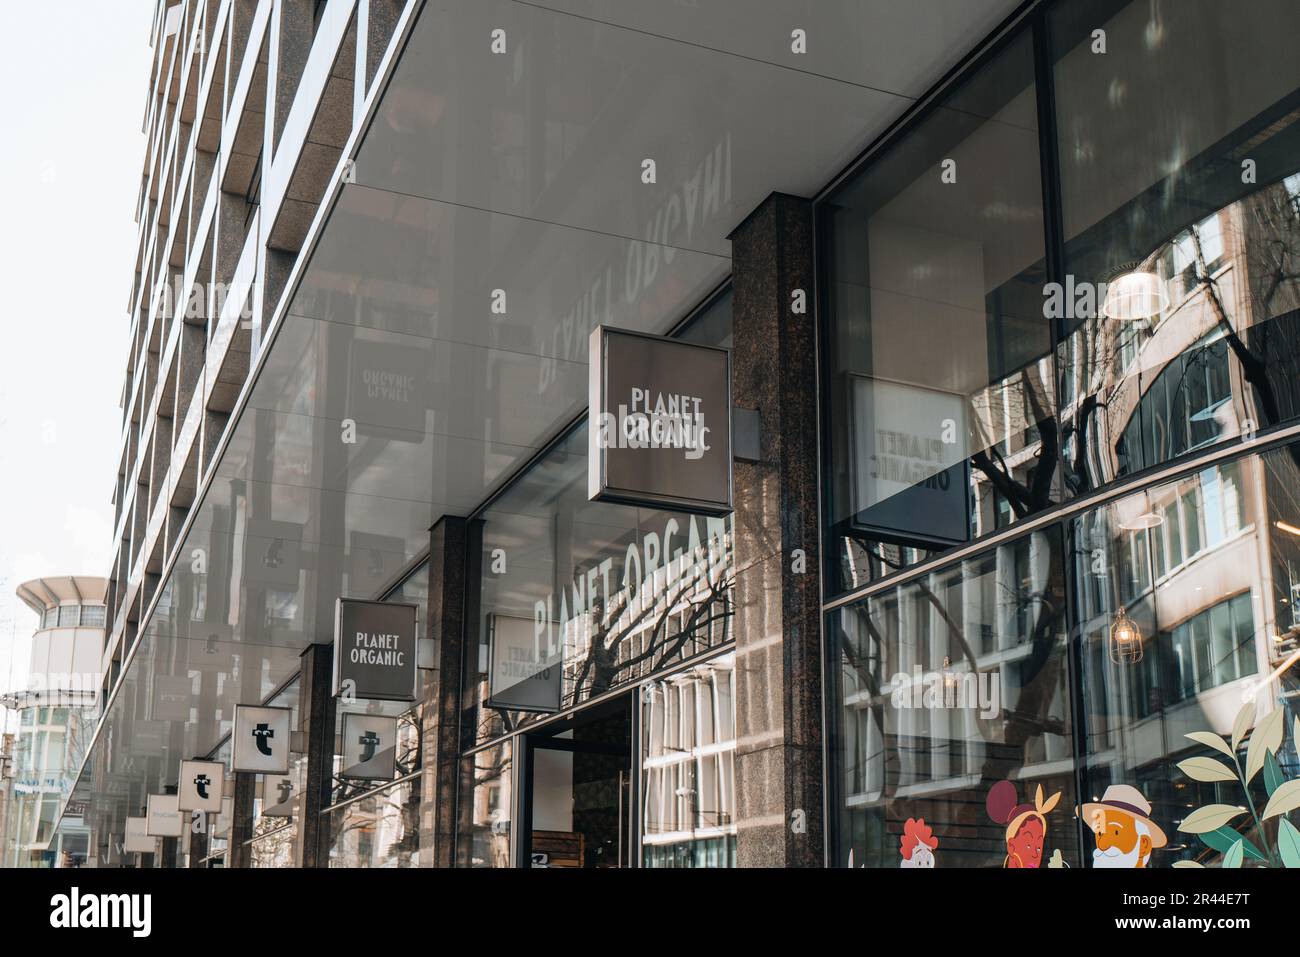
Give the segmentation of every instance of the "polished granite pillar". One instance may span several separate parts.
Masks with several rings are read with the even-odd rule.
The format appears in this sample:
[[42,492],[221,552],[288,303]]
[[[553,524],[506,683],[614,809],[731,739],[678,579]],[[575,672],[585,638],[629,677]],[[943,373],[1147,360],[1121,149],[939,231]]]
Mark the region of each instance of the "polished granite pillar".
[[[189,830],[188,843],[188,868],[207,868],[205,860],[208,855],[209,843],[209,831],[212,825],[212,817],[206,812],[183,812],[188,820],[186,825]],[[201,829],[195,829],[196,814],[201,822]]]
[[467,595],[477,584],[477,558],[480,548],[479,523],[444,515],[430,529],[429,581],[426,637],[435,640],[436,670],[422,672],[420,708],[422,774],[420,810],[420,866],[452,867],[455,855],[455,807],[458,769],[461,679],[468,632],[478,633],[467,620]]
[[253,835],[253,823],[254,801],[257,782],[257,774],[252,772],[234,772],[234,790],[226,862],[227,866],[233,868],[248,868],[251,862],[251,846],[247,843]]
[[812,203],[807,200],[774,192],[731,233],[733,257],[733,405],[760,413],[758,461],[736,459],[734,466],[736,593],[736,749],[737,862],[739,866],[823,866],[823,768],[818,537],[817,396]]
[[328,867],[330,847],[329,818],[322,812],[331,804],[336,733],[336,701],[332,692],[333,645],[311,644],[301,654],[299,701],[299,730],[303,735],[306,752],[303,788],[295,832],[295,862],[303,868]]

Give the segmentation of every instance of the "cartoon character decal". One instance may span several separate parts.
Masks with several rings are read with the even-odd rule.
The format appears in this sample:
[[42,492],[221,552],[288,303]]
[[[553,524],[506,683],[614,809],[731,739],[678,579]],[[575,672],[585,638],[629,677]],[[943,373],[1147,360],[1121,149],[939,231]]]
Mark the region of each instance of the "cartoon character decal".
[[1047,829],[1046,815],[1056,807],[1062,794],[1058,791],[1044,802],[1042,785],[1036,787],[1033,804],[1019,804],[1015,785],[1006,779],[993,785],[986,798],[986,808],[990,818],[996,823],[1005,827],[1006,856],[1004,860],[1004,868],[1039,868],[1041,864]]
[[1166,846],[1167,839],[1161,828],[1150,819],[1151,805],[1139,790],[1130,784],[1109,785],[1099,802],[1086,803],[1077,812],[1093,832],[1096,844],[1092,867],[1097,868],[1149,868],[1152,850]]
[[900,839],[900,850],[902,855],[901,868],[933,868],[935,864],[934,850],[938,847],[938,840],[930,827],[926,825],[923,819],[908,818],[905,822],[904,831]]

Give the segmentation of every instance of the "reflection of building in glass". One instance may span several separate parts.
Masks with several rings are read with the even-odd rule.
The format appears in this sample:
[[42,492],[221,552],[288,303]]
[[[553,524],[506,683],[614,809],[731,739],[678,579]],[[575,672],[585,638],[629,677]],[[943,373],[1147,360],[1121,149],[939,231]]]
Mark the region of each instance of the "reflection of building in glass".
[[[1294,6],[1264,2],[1241,33],[1224,32],[1224,9],[1193,1],[1162,17],[1154,3],[1047,5],[1045,18],[1004,43],[992,64],[953,81],[942,103],[877,153],[827,201],[831,244],[829,366],[850,382],[877,377],[956,395],[969,447],[950,442],[949,482],[931,474],[877,498],[844,483],[908,417],[896,404],[856,405],[830,380],[832,554],[827,593],[856,596],[831,616],[831,640],[839,656],[841,859],[894,867],[908,821],[922,819],[935,835],[938,866],[991,866],[1020,860],[986,796],[1001,779],[1015,783],[1026,808],[1037,785],[1065,795],[1043,838],[1068,864],[1106,866],[1126,855],[1093,856],[1092,823],[1073,816],[1070,805],[1105,812],[1107,795],[1137,793],[1129,813],[1170,835],[1145,863],[1162,867],[1180,859],[1214,862],[1237,838],[1262,849],[1276,838],[1277,822],[1194,836],[1177,828],[1197,806],[1261,802],[1297,770],[1296,743],[1284,735],[1246,795],[1238,782],[1200,781],[1176,766],[1207,751],[1189,732],[1228,736],[1245,701],[1253,702],[1256,726],[1280,727],[1296,714],[1300,448],[1276,444],[1291,439],[1300,405],[1300,174],[1296,174],[1298,72],[1267,69],[1278,31],[1300,29]],[[997,677],[1003,700],[994,720],[893,694],[895,684],[970,671]],[[1023,55],[1034,31],[1050,37],[1052,90],[1037,90],[1037,117],[1016,110],[1035,77]],[[942,223],[922,197],[943,195],[931,167],[945,157],[981,172],[979,186],[950,182]],[[1049,187],[1039,199],[1007,161],[1019,145],[1040,157]],[[969,491],[968,524],[936,535],[935,516],[958,486]],[[883,361],[916,342],[900,333],[899,310],[950,347],[920,348],[900,362]],[[1206,58],[1249,82],[1230,94],[1216,84]],[[1103,70],[1089,43],[1098,24],[1111,40]],[[942,442],[942,417],[901,428]],[[998,167],[981,163],[992,140],[1002,142]],[[1041,516],[1044,526],[1017,537],[1016,524]]]
[[[1245,698],[1285,705],[1293,694],[1287,659],[1297,646],[1288,567],[1274,552],[1290,548],[1280,515],[1293,510],[1297,472],[1290,452],[1214,461],[1176,481],[1151,487],[1075,519],[1076,578],[1087,661],[1090,759],[1096,781],[1137,781],[1159,810],[1213,801],[1215,788],[1189,781],[1170,782],[1169,767],[1200,752],[1183,734],[1206,728],[1225,733]],[[1097,484],[1146,470],[1282,422],[1298,409],[1295,377],[1298,288],[1286,265],[1300,238],[1296,175],[1290,175],[1189,224],[1128,268],[1158,277],[1166,306],[1147,318],[1121,323],[1102,317],[1083,322],[1061,352],[1066,382],[1083,401],[1063,411],[1063,418],[1089,416],[1086,471]],[[1118,667],[1107,658],[1105,629],[1122,606],[1146,635],[1141,663]],[[1273,681],[1282,667],[1282,687]]]
[[458,866],[473,867],[511,867],[512,803],[512,748],[509,741],[475,753],[462,760],[462,789],[469,797],[469,806],[461,811],[461,818]]
[[[3,698],[4,706],[18,710],[18,729],[14,737],[12,755],[4,777],[6,814],[0,834],[3,867],[78,866],[86,860],[89,849],[89,826],[80,823],[85,808],[69,803],[75,778],[93,734],[99,713],[98,698],[102,674],[105,626],[104,579],[80,576],[38,578],[20,585],[16,593],[39,617],[38,629],[33,637],[26,688],[8,691]],[[64,814],[56,833],[60,811]]]
[[416,836],[418,824],[414,817],[419,805],[411,803],[415,786],[409,781],[396,787],[382,789],[368,796],[344,803],[332,809],[328,817],[331,835],[330,867],[411,867],[417,864],[418,842]]
[[945,832],[938,855],[944,866],[980,866],[1004,855],[996,826],[983,816],[981,783],[1011,779],[1026,793],[1039,784],[1050,794],[1068,787],[1072,776],[1068,677],[1058,536],[1039,533],[989,551],[954,567],[881,593],[864,609],[841,617],[844,795],[852,839],[861,863],[895,865],[898,857],[898,832],[905,817],[934,822],[958,818],[964,822],[960,835]]
[[660,867],[703,867],[734,866],[735,842],[734,758],[735,744],[734,688],[734,657],[728,654],[644,686],[641,693],[644,747],[642,755],[643,789],[642,841],[644,865]]
[[[1243,702],[1252,701],[1263,715],[1277,706],[1295,712],[1297,633],[1288,596],[1279,596],[1275,578],[1286,562],[1273,552],[1294,550],[1278,523],[1292,506],[1298,474],[1291,448],[1226,460],[1084,514],[1074,522],[1076,591],[1079,596],[1088,729],[1089,776],[1096,781],[1138,782],[1155,807],[1177,821],[1187,807],[1215,802],[1214,788],[1169,773],[1174,763],[1202,752],[1185,734],[1207,730],[1227,735]],[[1144,634],[1142,660],[1131,664],[1115,663],[1107,653],[1107,629],[1121,606]],[[1277,753],[1280,769],[1297,770],[1293,749]],[[1279,504],[1268,492],[1289,487]],[[1220,786],[1222,799],[1232,797]]]
[[1293,174],[1199,219],[1129,266],[1128,275],[1151,275],[1163,290],[1164,308],[1146,317],[1120,322],[1101,316],[1085,316],[1078,330],[1064,343],[1060,357],[1065,396],[1078,399],[1062,407],[1062,419],[1076,422],[1088,438],[1087,471],[1100,483],[1146,469],[1226,439],[1273,425],[1294,413],[1298,405],[1297,385],[1286,373],[1300,358],[1294,337],[1300,301],[1287,271],[1289,258],[1300,252],[1300,226],[1296,211],[1300,196],[1300,174]]

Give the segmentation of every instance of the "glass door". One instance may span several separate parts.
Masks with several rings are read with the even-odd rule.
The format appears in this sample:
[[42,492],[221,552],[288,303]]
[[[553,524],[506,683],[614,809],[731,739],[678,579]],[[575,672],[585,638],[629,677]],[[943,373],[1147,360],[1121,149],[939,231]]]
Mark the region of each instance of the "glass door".
[[634,858],[633,736],[630,694],[582,711],[566,720],[522,736],[525,752],[520,866],[540,868],[590,868],[630,866]]

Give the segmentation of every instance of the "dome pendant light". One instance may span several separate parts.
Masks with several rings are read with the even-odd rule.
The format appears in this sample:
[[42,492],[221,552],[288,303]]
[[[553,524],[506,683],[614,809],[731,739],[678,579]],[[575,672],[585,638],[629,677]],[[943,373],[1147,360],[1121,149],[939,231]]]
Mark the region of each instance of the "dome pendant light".
[[1105,317],[1117,321],[1138,321],[1147,320],[1162,314],[1169,307],[1169,298],[1163,281],[1156,273],[1140,268],[1140,263],[1134,262],[1121,267],[1106,284],[1106,290],[1100,313]]

